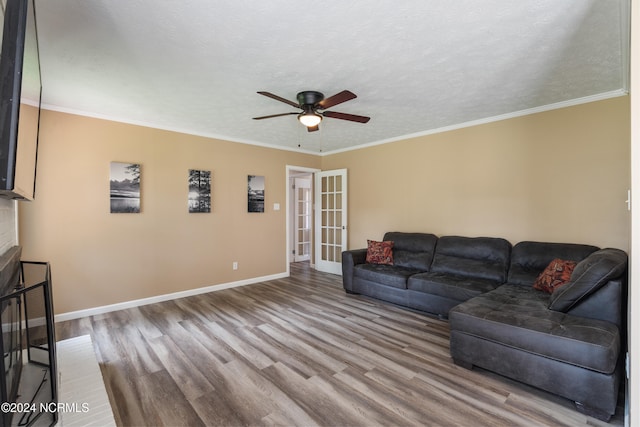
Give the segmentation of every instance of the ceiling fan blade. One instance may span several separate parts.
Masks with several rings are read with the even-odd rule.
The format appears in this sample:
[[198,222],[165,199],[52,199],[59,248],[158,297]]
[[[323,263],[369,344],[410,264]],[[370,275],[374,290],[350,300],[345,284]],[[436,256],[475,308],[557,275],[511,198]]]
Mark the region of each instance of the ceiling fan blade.
[[317,125],[315,126],[307,127],[308,132],[312,132],[320,130],[319,129],[319,125]]
[[367,123],[370,119],[370,117],[356,115],[344,113],[330,111],[326,111],[321,114],[325,117],[351,121],[356,122],[363,123]]
[[353,99],[357,97],[355,94],[347,90],[338,93],[317,103],[317,106],[322,109],[326,109],[336,105],[347,101]]
[[300,108],[299,104],[293,101],[288,100],[272,93],[264,91],[258,91],[257,93],[290,105],[297,108]]
[[277,117],[291,115],[297,115],[300,113],[296,112],[290,112],[288,113],[284,113],[271,115],[258,117],[254,117],[253,119],[255,120],[259,120]]

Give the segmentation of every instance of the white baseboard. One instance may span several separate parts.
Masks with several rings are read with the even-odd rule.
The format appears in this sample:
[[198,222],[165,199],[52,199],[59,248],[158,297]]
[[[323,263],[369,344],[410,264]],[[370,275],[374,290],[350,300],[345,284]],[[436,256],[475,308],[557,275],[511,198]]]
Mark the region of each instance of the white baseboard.
[[55,316],[55,322],[59,322],[97,315],[119,310],[141,306],[195,295],[237,287],[283,278],[288,276],[286,272],[272,275],[259,277],[204,287],[183,291],[119,303],[59,314]]

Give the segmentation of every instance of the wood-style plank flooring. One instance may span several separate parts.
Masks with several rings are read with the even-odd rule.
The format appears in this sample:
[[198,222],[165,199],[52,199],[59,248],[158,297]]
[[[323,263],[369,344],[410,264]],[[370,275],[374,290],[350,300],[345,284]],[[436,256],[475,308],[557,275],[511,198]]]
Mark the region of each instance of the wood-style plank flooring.
[[606,424],[577,412],[569,401],[479,369],[470,371],[454,365],[449,356],[448,322],[365,297],[344,294],[339,276],[315,272],[304,263],[292,264],[290,278],[282,279],[58,323],[56,333],[59,340],[87,334],[91,334],[117,424],[121,426],[198,425],[222,426],[540,426],[623,425],[623,397],[612,421]]

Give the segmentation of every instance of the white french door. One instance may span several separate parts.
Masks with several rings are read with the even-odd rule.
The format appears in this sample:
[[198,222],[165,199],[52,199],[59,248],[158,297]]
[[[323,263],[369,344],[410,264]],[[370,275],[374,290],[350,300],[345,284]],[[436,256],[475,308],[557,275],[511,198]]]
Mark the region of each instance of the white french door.
[[315,176],[316,236],[315,243],[316,270],[342,275],[341,260],[342,252],[347,249],[347,169],[317,172]]
[[294,202],[295,206],[294,219],[295,223],[294,248],[294,261],[297,262],[310,260],[311,254],[312,222],[312,199],[311,178],[294,178]]

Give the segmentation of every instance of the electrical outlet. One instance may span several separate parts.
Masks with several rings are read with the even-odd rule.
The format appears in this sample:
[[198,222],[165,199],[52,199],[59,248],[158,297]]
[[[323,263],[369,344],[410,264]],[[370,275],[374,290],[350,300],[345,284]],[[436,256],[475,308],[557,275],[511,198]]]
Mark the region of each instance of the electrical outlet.
[[232,270],[237,270],[238,268],[238,262],[233,262],[232,268],[234,269]]

